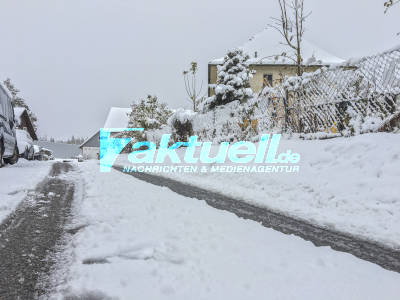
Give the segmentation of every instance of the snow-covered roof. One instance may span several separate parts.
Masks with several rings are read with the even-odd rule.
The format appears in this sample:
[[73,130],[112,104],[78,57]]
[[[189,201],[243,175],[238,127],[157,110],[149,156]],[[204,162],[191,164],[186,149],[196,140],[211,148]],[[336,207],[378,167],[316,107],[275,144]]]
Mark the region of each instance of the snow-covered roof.
[[88,138],[80,145],[79,144],[79,148],[82,148],[84,146],[93,138],[100,132],[98,131],[96,131],[93,135]]
[[[277,31],[272,28],[265,28],[264,30],[256,34],[248,40],[245,44],[240,47],[244,52],[250,56],[249,63],[252,64],[294,64],[293,60],[283,57],[279,57],[276,60],[275,56],[279,55],[285,52],[289,55],[292,54],[292,50],[287,46],[282,44],[283,39]],[[306,40],[303,37],[302,50],[303,61],[305,65],[326,65],[339,64],[344,62],[344,60],[318,47],[311,42]],[[214,59],[209,62],[212,64],[221,64],[223,61],[223,56],[222,58]]]
[[[131,108],[111,107],[108,114],[105,122],[103,128],[125,128],[128,126],[129,120],[129,115],[131,111]],[[96,132],[82,143],[79,147],[81,148],[100,132],[96,130]]]
[[129,120],[129,115],[131,111],[131,108],[111,107],[104,125],[104,128],[125,128],[128,126]]

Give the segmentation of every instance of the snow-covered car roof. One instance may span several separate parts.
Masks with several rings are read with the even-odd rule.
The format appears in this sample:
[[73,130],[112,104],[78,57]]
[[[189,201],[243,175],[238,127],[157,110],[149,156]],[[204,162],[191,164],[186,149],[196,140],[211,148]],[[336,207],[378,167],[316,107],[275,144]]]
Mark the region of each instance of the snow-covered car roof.
[[34,151],[34,153],[39,153],[40,151],[40,146],[36,145],[33,145]]

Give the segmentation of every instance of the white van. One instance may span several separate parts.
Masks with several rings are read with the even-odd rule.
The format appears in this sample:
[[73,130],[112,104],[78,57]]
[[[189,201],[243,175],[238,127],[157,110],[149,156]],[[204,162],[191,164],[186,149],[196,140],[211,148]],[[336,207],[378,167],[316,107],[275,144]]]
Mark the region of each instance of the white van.
[[14,113],[10,95],[8,93],[0,82],[0,167],[2,167],[5,163],[14,164],[18,161],[19,153],[17,145],[16,132],[16,125],[14,117]]

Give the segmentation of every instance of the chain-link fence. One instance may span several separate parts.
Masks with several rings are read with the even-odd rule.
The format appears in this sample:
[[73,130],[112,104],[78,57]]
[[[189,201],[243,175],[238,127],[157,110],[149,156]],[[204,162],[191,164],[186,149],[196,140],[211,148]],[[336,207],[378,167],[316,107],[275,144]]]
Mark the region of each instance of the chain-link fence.
[[326,131],[336,133],[347,131],[358,132],[376,131],[381,129],[391,122],[399,119],[400,115],[400,47],[378,55],[363,58],[357,61],[349,62],[344,65],[327,68],[323,68],[316,72],[298,77],[287,78],[282,85],[264,91],[257,104],[264,112],[268,112],[264,117],[268,116],[272,127],[279,127],[283,130],[308,133]]

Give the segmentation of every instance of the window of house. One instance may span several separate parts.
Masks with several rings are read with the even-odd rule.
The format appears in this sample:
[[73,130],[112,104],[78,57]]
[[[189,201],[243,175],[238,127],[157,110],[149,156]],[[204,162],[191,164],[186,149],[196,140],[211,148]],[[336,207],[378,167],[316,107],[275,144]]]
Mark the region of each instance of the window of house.
[[264,74],[263,77],[263,88],[267,86],[268,86],[272,87],[273,83],[273,78],[272,74]]

